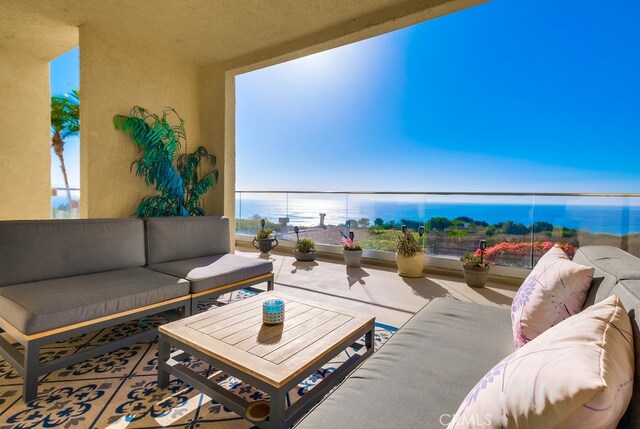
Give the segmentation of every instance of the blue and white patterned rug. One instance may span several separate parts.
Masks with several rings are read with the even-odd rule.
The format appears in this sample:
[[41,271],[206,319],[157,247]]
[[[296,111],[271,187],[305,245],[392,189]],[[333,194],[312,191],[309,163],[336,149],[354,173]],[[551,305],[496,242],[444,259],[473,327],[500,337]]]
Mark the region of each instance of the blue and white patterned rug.
[[[158,389],[156,382],[157,366],[157,352],[156,341],[138,343],[48,374],[39,380],[39,398],[25,405],[22,400],[22,377],[8,364],[0,359],[0,429],[17,428],[21,429],[40,428],[97,428],[112,429],[135,428],[251,428],[253,425],[190,386],[172,377],[170,384],[166,389]],[[41,352],[41,361],[49,361],[61,356],[69,355],[103,343],[172,320],[171,313],[156,316],[116,326],[45,347]],[[263,393],[237,379],[228,376],[197,359],[187,362],[190,368],[217,381],[222,385],[251,401],[262,399]],[[342,353],[290,392],[288,399],[290,405],[306,393],[308,389],[332,371],[354,352],[349,349]],[[376,350],[396,332],[397,328],[377,323],[375,335]],[[253,295],[251,291],[239,291],[222,296],[208,307],[236,301]]]

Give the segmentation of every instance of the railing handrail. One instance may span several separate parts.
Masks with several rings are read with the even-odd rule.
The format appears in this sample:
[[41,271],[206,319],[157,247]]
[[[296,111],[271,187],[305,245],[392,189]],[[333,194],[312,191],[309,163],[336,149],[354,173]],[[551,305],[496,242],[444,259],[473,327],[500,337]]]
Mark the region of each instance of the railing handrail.
[[573,193],[563,192],[559,193],[555,192],[486,192],[464,191],[408,191],[404,192],[400,191],[331,191],[289,190],[235,190],[236,193],[276,194],[325,194],[370,195],[435,195],[444,196],[455,195],[478,196],[516,196],[549,197],[623,197],[640,198],[640,193]]
[[76,188],[68,187],[70,188],[64,187],[52,186],[52,189],[61,190],[78,191],[80,190],[80,188]]

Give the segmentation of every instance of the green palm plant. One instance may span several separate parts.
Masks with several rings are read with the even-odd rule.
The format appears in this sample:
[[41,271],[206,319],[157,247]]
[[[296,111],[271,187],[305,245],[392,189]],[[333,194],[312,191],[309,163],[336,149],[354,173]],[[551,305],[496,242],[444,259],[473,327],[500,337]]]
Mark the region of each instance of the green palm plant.
[[51,145],[60,161],[60,167],[62,172],[67,195],[69,211],[72,202],[64,156],[64,151],[65,139],[79,134],[79,90],[72,90],[71,93],[63,95],[55,95],[51,97],[51,126],[52,130]]
[[[202,176],[199,173],[201,161],[204,161],[214,168],[217,158],[200,145],[193,153],[187,153],[186,134],[183,120],[173,108],[165,108],[161,117],[139,106],[134,106],[129,116],[116,115],[113,120],[115,128],[129,134],[137,146],[140,157],[131,164],[131,168],[137,176],[144,177],[146,183],[154,188],[159,194],[144,197],[138,205],[135,215],[141,217],[174,216],[205,215],[205,211],[201,205],[201,200],[205,193],[211,189],[218,179],[218,169],[213,169]],[[183,142],[185,147],[185,153],[179,154]]]

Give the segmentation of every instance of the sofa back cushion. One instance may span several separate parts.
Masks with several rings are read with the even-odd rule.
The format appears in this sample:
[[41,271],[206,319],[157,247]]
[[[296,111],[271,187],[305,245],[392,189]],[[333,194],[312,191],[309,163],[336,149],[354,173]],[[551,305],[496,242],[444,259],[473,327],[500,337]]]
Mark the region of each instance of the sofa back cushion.
[[147,252],[147,264],[149,265],[172,261],[226,253],[230,253],[230,240],[229,219],[221,216],[193,216],[189,217],[162,217],[145,219]]
[[107,271],[124,268],[143,266],[145,262],[144,235],[143,221],[137,219],[93,219],[87,220],[0,221],[0,286]]
[[640,427],[640,331],[639,327],[640,315],[640,259],[618,248],[610,246],[586,246],[579,249],[573,260],[579,264],[593,266],[595,270],[593,282],[584,304],[585,308],[612,295],[617,295],[629,314],[632,326],[635,350],[635,371],[636,377],[634,385],[634,393],[626,414],[621,423],[621,427]]

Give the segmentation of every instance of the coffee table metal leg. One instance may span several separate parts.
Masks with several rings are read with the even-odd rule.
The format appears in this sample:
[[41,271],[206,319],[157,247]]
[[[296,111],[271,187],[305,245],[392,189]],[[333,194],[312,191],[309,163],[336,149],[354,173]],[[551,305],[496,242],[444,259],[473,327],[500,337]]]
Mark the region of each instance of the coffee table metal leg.
[[365,346],[367,350],[366,351],[364,355],[364,356],[368,356],[374,352],[374,343],[375,325],[373,325],[370,330],[367,331],[365,335]]
[[158,341],[158,366],[157,364],[158,372],[158,388],[166,388],[169,383],[169,377],[170,375],[165,366],[170,357],[170,345],[161,334]]
[[[366,351],[352,354],[350,358],[320,381],[301,398],[288,408],[286,402],[286,394],[292,389],[314,372],[312,368],[300,374],[281,387],[277,388],[247,374],[240,371],[233,367],[197,350],[186,344],[179,342],[174,346],[190,355],[195,356],[213,366],[241,379],[248,384],[253,386],[266,393],[270,396],[269,404],[270,410],[268,421],[252,421],[256,426],[262,429],[285,429],[295,424],[298,419],[343,379],[365,359],[374,352],[374,343],[375,327],[374,320],[337,345],[334,350],[325,356],[332,357],[351,346],[364,336]],[[236,411],[241,417],[245,415],[249,402],[189,369],[176,362],[170,361],[170,343],[175,340],[161,333],[158,342],[158,388],[164,388],[168,386],[171,373],[178,378],[185,381],[230,409]]]
[[271,391],[270,402],[270,415],[269,417],[270,423],[269,427],[273,429],[281,429],[285,428],[285,409],[286,405],[285,403],[286,391],[283,389],[278,389],[272,392]]

